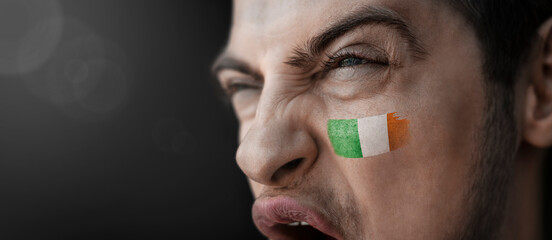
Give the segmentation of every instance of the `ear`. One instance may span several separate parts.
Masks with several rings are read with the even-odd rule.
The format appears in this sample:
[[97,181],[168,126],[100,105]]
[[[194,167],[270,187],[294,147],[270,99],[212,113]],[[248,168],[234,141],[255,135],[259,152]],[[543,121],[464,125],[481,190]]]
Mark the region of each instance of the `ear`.
[[532,145],[537,147],[544,148],[552,146],[552,17],[540,26],[538,33],[539,35],[539,43],[537,47],[534,59],[528,73],[531,77],[528,85],[525,106],[525,110],[523,135],[525,140]]

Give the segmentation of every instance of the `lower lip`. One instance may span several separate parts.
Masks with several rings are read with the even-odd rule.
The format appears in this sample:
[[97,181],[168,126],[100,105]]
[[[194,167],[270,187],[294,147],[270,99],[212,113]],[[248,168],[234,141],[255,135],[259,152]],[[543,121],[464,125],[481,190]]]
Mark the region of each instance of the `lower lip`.
[[311,209],[305,207],[293,198],[287,197],[273,197],[275,198],[259,199],[254,203],[252,210],[252,215],[256,225],[263,232],[268,233],[273,231],[277,224],[286,224],[303,221],[308,222],[311,226],[328,235],[333,236],[337,236],[335,230],[316,212]]

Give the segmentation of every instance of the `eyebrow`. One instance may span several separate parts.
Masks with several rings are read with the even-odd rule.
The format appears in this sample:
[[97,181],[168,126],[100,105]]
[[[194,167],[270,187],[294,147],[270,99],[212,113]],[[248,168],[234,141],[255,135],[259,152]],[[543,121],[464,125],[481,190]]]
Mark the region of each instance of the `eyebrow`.
[[216,59],[211,69],[212,74],[215,76],[222,70],[230,69],[250,76],[257,80],[262,78],[261,74],[253,70],[250,65],[243,61],[231,56],[227,53],[223,53]]
[[[408,44],[409,50],[412,52],[415,59],[422,59],[428,54],[426,50],[414,33],[415,29],[411,26],[396,12],[388,8],[372,6],[367,6],[341,18],[321,33],[307,40],[305,43],[294,48],[292,56],[283,62],[288,65],[306,70],[313,66],[317,57],[334,41],[347,33],[365,25],[382,25],[390,27],[396,30],[399,34]],[[255,71],[245,62],[231,56],[226,53],[222,53],[214,63],[211,69],[212,73],[216,76],[222,70],[230,69],[252,76],[256,79],[261,79],[261,74]]]
[[366,25],[383,25],[395,29],[403,39],[407,41],[409,49],[413,54],[415,59],[423,59],[427,52],[419,40],[414,34],[414,28],[406,23],[400,15],[391,9],[380,7],[368,6],[354,12],[342,18],[321,33],[311,38],[303,45],[295,48],[292,56],[283,63],[300,68],[307,69],[313,65],[317,56],[329,46],[335,40],[349,32]]

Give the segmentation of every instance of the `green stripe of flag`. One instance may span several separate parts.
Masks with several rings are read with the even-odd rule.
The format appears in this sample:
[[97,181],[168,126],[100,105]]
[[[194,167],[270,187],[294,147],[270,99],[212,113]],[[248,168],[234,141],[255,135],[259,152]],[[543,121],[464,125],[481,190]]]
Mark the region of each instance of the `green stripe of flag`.
[[357,119],[329,119],[328,122],[328,134],[331,142],[334,148],[335,153],[340,156],[348,158],[362,158],[363,156],[361,148],[359,135],[358,130],[358,123]]

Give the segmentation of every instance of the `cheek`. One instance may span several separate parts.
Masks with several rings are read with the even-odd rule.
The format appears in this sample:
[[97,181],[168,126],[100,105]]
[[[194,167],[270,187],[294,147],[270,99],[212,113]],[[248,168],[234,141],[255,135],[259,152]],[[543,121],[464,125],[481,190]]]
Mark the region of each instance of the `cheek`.
[[[453,231],[460,226],[467,212],[467,194],[471,186],[473,165],[477,155],[478,147],[481,143],[477,134],[482,131],[484,102],[483,81],[481,76],[476,75],[480,70],[471,66],[450,67],[474,73],[473,75],[452,71],[435,75],[411,74],[412,79],[420,79],[417,85],[410,85],[407,90],[398,91],[404,99],[396,95],[394,101],[390,100],[395,105],[394,110],[403,113],[410,122],[410,139],[409,144],[395,151],[370,158],[349,161],[342,164],[346,177],[358,200],[365,225],[374,228],[368,231],[389,239],[396,234],[399,225],[401,234],[409,234],[414,239],[423,239],[442,234],[442,231]],[[426,226],[439,226],[436,228],[430,228]]]
[[[436,114],[430,118],[421,116],[432,116],[425,112],[414,113],[409,115],[411,139],[407,145],[395,151],[370,158],[355,160],[351,160],[347,163],[342,163],[345,175],[359,202],[365,226],[374,227],[370,232],[391,236],[394,231],[394,226],[400,226],[402,234],[411,234],[413,240],[418,233],[423,238],[436,233],[425,232],[420,229],[433,229],[426,226],[439,226],[438,229],[454,231],[455,227],[462,218],[465,211],[465,198],[470,186],[472,158],[476,144],[474,134],[478,129],[480,119],[475,106],[468,103],[459,102],[440,105],[442,109],[447,107],[450,113]],[[458,116],[453,112],[462,112],[466,115]]]

